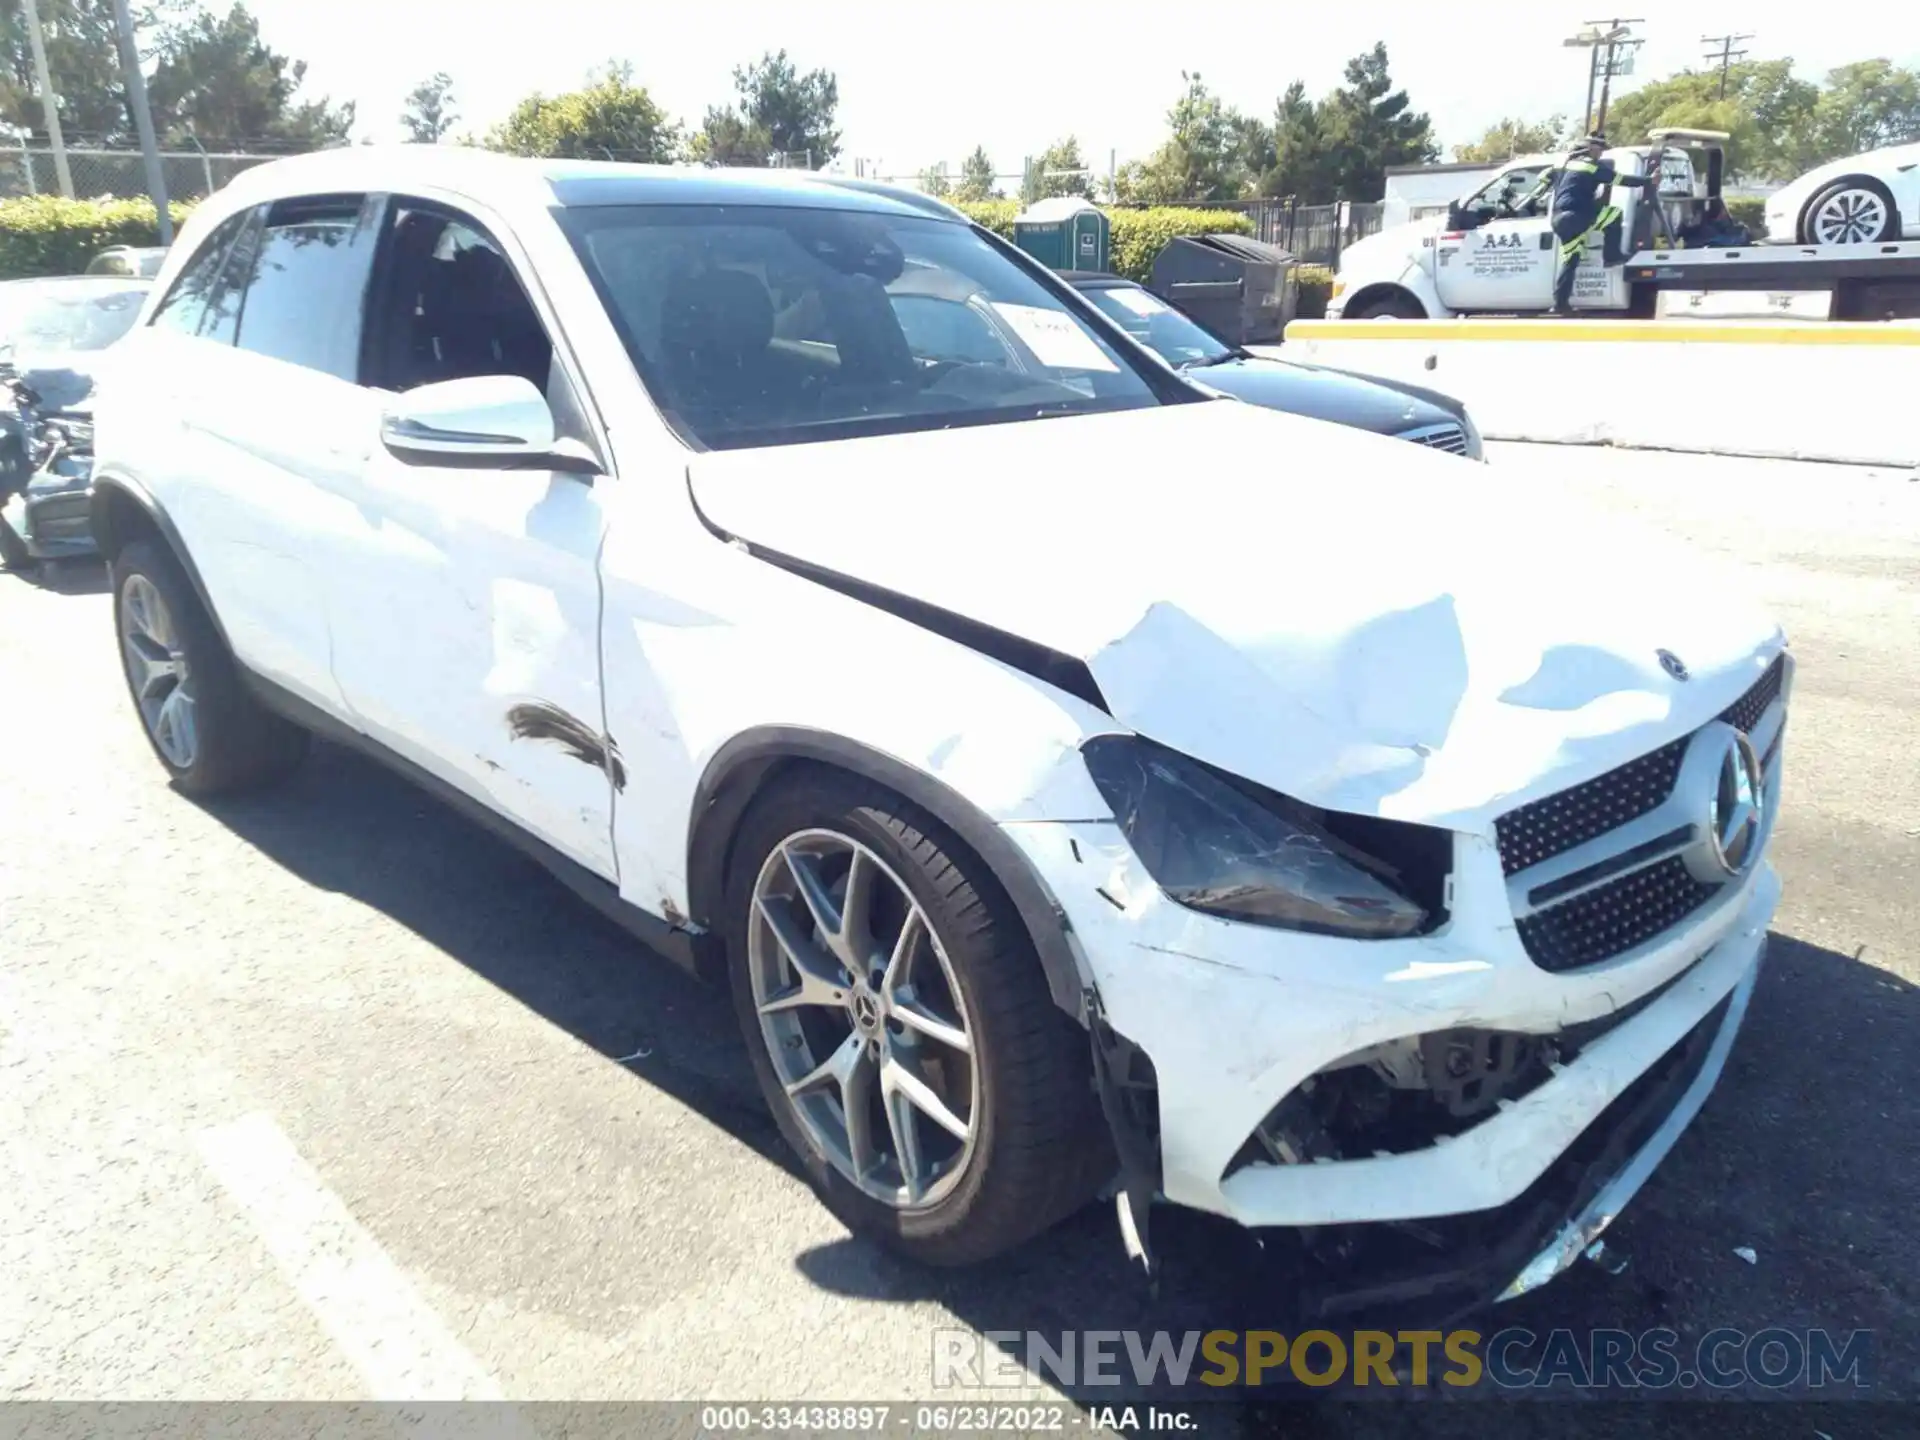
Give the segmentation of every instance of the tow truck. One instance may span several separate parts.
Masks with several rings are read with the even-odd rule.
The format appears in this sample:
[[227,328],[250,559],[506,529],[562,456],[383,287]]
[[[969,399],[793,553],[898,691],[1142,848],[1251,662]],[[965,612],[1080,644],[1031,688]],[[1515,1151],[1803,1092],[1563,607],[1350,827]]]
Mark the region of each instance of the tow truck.
[[[1576,311],[1636,318],[1878,320],[1920,317],[1920,241],[1856,244],[1688,248],[1683,240],[1721,194],[1727,133],[1666,127],[1651,131],[1647,145],[1614,147],[1605,153],[1621,175],[1660,177],[1653,188],[1610,187],[1608,202],[1622,213],[1600,244],[1590,244],[1577,272],[1572,302]],[[1448,213],[1395,227],[1355,243],[1343,253],[1326,313],[1328,319],[1406,319],[1543,314],[1551,309],[1558,248],[1552,229],[1551,187],[1540,184],[1565,160],[1560,154],[1517,156],[1481,188],[1449,206]]]

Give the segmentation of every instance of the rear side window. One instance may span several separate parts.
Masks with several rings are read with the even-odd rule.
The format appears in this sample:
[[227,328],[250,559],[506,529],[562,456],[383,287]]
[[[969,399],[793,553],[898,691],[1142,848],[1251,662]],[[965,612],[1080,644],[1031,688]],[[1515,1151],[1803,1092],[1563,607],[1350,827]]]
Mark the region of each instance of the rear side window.
[[268,208],[263,221],[240,236],[226,269],[220,308],[233,327],[234,343],[241,349],[356,382],[363,316],[376,235],[371,206],[360,196],[283,200]]
[[223,261],[235,238],[251,216],[251,211],[242,211],[224,221],[207,237],[155,312],[150,324],[190,334],[201,334]]

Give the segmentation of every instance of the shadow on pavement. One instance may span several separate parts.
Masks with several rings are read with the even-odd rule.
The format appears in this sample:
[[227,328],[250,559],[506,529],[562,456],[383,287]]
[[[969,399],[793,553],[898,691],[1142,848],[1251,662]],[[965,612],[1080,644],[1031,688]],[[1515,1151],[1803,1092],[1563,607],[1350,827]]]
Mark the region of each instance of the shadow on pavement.
[[8,577],[48,592],[67,595],[100,595],[110,593],[110,583],[107,568],[103,561],[92,558],[75,558],[40,562],[33,569],[19,572],[5,571]]
[[[1911,1103],[1920,1072],[1914,986],[1856,959],[1776,934],[1746,1025],[1718,1090],[1673,1155],[1608,1236],[1609,1248],[1631,1262],[1619,1277],[1584,1263],[1541,1292],[1474,1317],[1472,1329],[1675,1328],[1685,1345],[1717,1327],[1873,1330],[1875,1397],[1911,1396],[1920,1269],[1912,1226],[1920,1208],[1920,1136]],[[645,951],[515,851],[368,761],[325,745],[287,786],[265,795],[210,803],[209,810],[268,856],[309,883],[379,909],[580,1040],[792,1171],[777,1129],[763,1108],[726,998]],[[880,1301],[936,1300],[970,1329],[988,1331],[1283,1329],[1288,1267],[1249,1233],[1201,1214],[1156,1209],[1151,1236],[1164,1270],[1152,1289],[1125,1261],[1111,1207],[1096,1204],[1011,1256],[973,1271],[925,1271],[853,1237],[797,1255],[793,1262],[821,1288]],[[1658,1433],[1655,1419],[1614,1409],[1623,1433]],[[1117,1396],[1082,1389],[1080,1397],[1102,1403]],[[1736,1246],[1755,1250],[1757,1265],[1735,1256]]]

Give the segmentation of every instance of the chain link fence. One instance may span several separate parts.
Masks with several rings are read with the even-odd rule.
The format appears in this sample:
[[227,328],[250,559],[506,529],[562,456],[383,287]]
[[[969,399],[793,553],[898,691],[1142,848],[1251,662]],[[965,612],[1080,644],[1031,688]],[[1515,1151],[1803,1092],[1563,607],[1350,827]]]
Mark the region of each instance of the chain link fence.
[[[143,157],[138,150],[68,147],[66,153],[75,199],[145,196],[148,192]],[[195,200],[205,198],[244,170],[280,157],[272,154],[187,151],[162,151],[159,160],[170,200]],[[40,194],[61,194],[56,158],[50,148],[0,145],[0,198]]]

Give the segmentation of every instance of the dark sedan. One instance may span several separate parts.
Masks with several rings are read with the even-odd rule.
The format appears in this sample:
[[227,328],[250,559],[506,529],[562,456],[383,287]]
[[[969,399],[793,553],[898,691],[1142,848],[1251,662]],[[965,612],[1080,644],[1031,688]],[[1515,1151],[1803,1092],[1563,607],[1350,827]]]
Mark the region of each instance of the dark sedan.
[[1484,458],[1481,438],[1461,401],[1423,388],[1327,368],[1261,357],[1221,340],[1185,314],[1134,282],[1106,273],[1068,272],[1061,277],[1083,293],[1102,313],[1170,365],[1204,385],[1250,403],[1390,435],[1477,460]]

